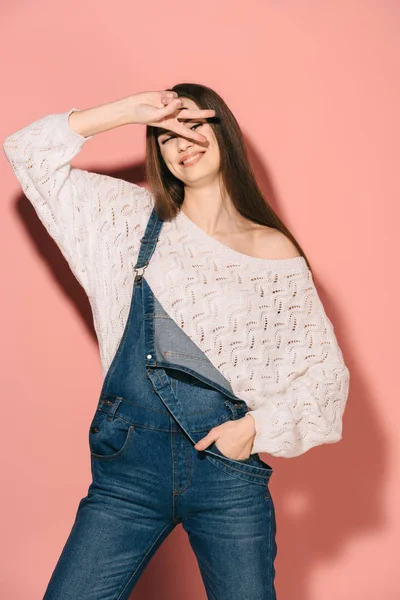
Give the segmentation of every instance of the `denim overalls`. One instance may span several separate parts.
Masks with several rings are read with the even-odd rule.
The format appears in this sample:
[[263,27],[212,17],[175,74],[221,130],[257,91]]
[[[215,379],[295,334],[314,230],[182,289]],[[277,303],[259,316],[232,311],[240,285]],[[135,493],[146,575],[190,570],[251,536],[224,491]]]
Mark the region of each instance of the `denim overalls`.
[[123,335],[104,381],[89,433],[92,479],[87,495],[80,501],[73,526],[46,590],[44,600],[122,600],[128,598],[145,567],[168,534],[180,523],[188,534],[190,544],[196,556],[208,598],[214,600],[275,600],[274,565],[277,550],[275,512],[268,485],[273,469],[255,453],[245,460],[235,460],[223,455],[214,442],[203,452],[192,447],[213,428],[227,421],[242,418],[248,410],[247,405],[234,394],[229,383],[164,310],[153,294],[143,274],[154,251],[163,222],[153,208],[139,251],[130,310]]

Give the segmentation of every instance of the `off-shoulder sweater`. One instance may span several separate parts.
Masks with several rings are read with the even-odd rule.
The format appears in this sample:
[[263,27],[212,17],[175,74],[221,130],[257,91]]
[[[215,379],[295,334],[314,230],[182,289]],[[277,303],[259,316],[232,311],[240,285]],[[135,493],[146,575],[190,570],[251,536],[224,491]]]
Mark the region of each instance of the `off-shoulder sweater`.
[[[278,457],[295,457],[318,445],[337,442],[342,438],[342,420],[349,389],[349,373],[331,323],[324,309],[305,259],[301,256],[284,259],[266,259],[249,256],[227,246],[205,232],[180,210],[176,218],[164,222],[155,251],[146,270],[146,281],[165,310],[229,382],[236,396],[244,400],[255,420],[256,431],[252,452],[266,452]],[[8,136],[3,143],[5,154],[23,191],[50,235],[54,239],[89,299],[98,340],[103,376],[107,372],[120,341],[127,321],[133,287],[134,271],[142,236],[154,204],[152,193],[145,188],[123,180],[73,167],[70,162],[93,136],[85,137],[75,132],[69,124],[69,115],[78,108],[72,108],[68,112],[47,115]]]

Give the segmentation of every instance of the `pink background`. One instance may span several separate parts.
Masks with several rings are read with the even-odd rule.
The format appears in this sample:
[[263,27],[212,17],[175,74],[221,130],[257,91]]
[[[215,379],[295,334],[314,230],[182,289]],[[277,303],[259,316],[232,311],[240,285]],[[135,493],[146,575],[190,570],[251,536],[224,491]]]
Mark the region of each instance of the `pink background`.
[[[75,1],[64,3],[37,0],[34,4],[18,1],[1,8],[1,138],[47,114],[98,105],[140,91],[165,88],[187,80],[211,86],[223,96],[241,124],[261,186],[274,191],[276,209],[305,249],[314,268],[316,283],[351,372],[350,395],[344,421],[344,438],[340,443],[317,448],[294,460],[265,456],[275,469],[270,485],[278,521],[277,591],[279,600],[394,600],[400,597],[398,562],[400,524],[398,364],[399,318],[398,245],[399,197],[400,5],[394,1],[281,2],[204,0],[200,3]],[[1,598],[40,600],[91,478],[87,432],[102,383],[99,357],[88,301],[53,241],[48,236],[22,192],[3,153],[0,157],[2,196],[0,225],[2,370],[1,473]],[[180,525],[159,549],[132,594],[132,599],[206,599],[195,557]],[[122,177],[143,185],[145,126],[127,126],[94,137],[74,161],[75,166]]]

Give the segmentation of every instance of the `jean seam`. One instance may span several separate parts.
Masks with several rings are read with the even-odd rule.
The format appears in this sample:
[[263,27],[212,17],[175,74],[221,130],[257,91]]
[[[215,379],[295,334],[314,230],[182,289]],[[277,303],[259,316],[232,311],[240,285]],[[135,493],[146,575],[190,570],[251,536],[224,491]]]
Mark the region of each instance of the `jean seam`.
[[153,547],[163,534],[165,530],[172,526],[170,525],[172,524],[168,523],[167,524],[161,531],[146,550],[143,555],[141,560],[134,571],[132,573],[125,585],[121,591],[115,599],[116,600],[120,600],[127,587],[137,572],[141,565],[143,563]]
[[189,358],[193,360],[205,362],[209,365],[209,359],[200,357],[196,355],[194,355],[187,353],[171,351],[165,351],[164,353],[163,351],[163,356],[167,356],[180,357]]
[[[270,476],[268,475],[263,475],[255,473],[251,471],[247,471],[240,468],[236,468],[229,464],[228,465],[226,459],[224,463],[217,462],[217,457],[207,455],[209,459],[216,467],[220,468],[226,472],[233,471],[232,476],[236,475],[243,479],[250,480],[257,484],[264,485],[269,482]],[[219,458],[223,461],[223,455]],[[215,462],[211,460],[215,458]],[[247,466],[245,463],[243,466]],[[253,465],[249,465],[253,468]]]
[[[168,414],[168,412],[166,409],[165,411],[152,408],[150,408],[135,401],[131,401],[112,394],[106,394],[103,399],[112,397],[117,399],[121,399],[123,402],[131,404],[139,407],[144,409],[148,411],[155,412],[161,414]],[[102,410],[103,412],[107,412],[109,411],[104,411],[104,409],[99,406],[98,410]]]
[[[121,416],[115,416],[115,420],[117,419],[126,423],[129,425],[133,426],[136,428],[140,428],[155,431],[165,432],[169,432],[170,428],[169,427],[163,428],[157,427],[150,425],[139,423],[135,421],[131,421],[130,419],[125,418]],[[103,414],[107,414],[106,412]]]
[[181,495],[192,485],[193,468],[192,459],[192,458],[190,450],[187,446],[185,450],[186,454],[185,465],[186,470],[186,474],[188,482],[184,487],[178,490],[180,496]]

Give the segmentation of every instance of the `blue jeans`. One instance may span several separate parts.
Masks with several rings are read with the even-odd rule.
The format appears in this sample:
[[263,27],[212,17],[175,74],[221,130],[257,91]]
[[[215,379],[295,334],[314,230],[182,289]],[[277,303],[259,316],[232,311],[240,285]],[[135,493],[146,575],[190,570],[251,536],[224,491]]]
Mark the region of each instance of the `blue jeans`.
[[[214,441],[205,451],[196,451],[193,445],[214,427],[226,421],[243,418],[248,410],[246,404],[230,392],[229,386],[182,336],[178,327],[162,311],[142,274],[136,276],[129,315],[122,339],[106,376],[89,430],[92,480],[86,496],[80,500],[73,526],[49,582],[43,600],[127,600],[142,572],[162,542],[179,522],[183,525],[197,559],[208,598],[214,600],[276,600],[274,561],[277,553],[275,511],[268,485],[273,469],[255,453],[245,460],[237,460],[223,455]],[[153,210],[143,239],[136,268],[146,267],[154,249],[161,224]]]

